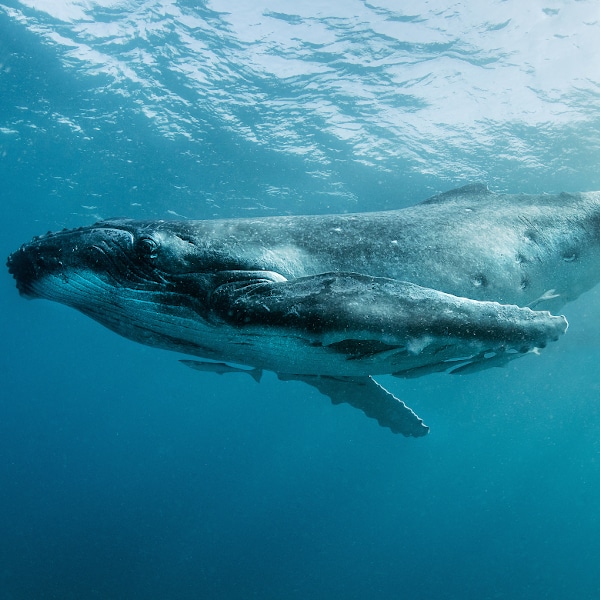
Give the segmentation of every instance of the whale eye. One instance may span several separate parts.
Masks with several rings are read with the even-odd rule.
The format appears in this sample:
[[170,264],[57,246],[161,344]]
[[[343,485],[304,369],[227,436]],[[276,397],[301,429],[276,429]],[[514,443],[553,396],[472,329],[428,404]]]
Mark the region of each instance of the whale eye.
[[136,250],[139,256],[145,258],[149,259],[153,259],[157,258],[159,246],[157,242],[153,239],[149,237],[142,237],[137,241],[136,246]]

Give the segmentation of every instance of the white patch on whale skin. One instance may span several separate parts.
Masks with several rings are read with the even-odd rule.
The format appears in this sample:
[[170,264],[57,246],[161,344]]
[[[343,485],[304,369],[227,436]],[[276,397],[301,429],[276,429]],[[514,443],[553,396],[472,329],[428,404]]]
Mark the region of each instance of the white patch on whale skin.
[[[265,248],[261,251],[259,260],[261,264],[266,265],[270,271],[274,271],[278,274],[305,274],[307,263],[310,263],[310,259],[299,248],[292,246],[278,246],[274,248]],[[288,280],[282,275],[281,281]]]
[[411,338],[406,345],[406,349],[410,354],[417,355],[421,354],[434,340],[431,336],[426,335],[416,338]]

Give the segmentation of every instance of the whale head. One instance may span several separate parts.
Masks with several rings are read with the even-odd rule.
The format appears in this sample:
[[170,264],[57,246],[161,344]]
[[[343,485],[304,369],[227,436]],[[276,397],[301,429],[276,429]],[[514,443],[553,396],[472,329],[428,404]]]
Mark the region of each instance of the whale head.
[[[184,223],[159,221],[142,222],[124,219],[99,222],[91,226],[38,236],[8,257],[7,265],[22,296],[52,300],[75,308],[116,332],[133,340],[155,346],[209,356],[210,350],[198,344],[203,329],[214,329],[209,308],[211,293],[229,280],[228,269],[240,266],[221,260],[213,260],[186,234]],[[172,337],[177,330],[177,338]]]

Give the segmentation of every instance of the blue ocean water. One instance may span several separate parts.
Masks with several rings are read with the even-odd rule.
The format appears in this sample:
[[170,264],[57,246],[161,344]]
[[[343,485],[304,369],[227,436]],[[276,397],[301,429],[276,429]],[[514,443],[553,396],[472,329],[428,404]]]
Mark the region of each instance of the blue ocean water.
[[[424,418],[432,432],[421,440],[394,436],[350,407],[334,406],[311,388],[267,374],[259,386],[243,375],[217,376],[183,368],[174,354],[133,344],[58,303],[22,301],[7,271],[1,279],[2,373],[0,408],[0,599],[281,599],[576,599],[600,597],[600,386],[598,382],[600,290],[593,290],[565,308],[570,330],[559,343],[507,366],[463,377],[436,375],[414,380],[380,379]],[[0,0],[0,166],[2,177],[1,251],[6,256],[33,235],[113,216],[144,218],[206,218],[364,211],[403,207],[462,184],[483,181],[498,193],[600,190],[600,72],[600,8],[595,0],[416,2],[389,0],[204,1],[162,0]]]

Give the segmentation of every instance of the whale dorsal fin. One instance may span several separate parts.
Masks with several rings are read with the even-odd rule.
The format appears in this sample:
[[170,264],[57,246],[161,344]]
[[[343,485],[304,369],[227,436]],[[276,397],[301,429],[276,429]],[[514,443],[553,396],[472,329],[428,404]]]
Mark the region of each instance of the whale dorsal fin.
[[470,184],[457,188],[448,191],[434,196],[422,202],[421,204],[431,204],[440,203],[452,200],[462,196],[469,196],[473,197],[486,195],[485,196],[492,194],[487,185],[483,183],[473,183],[475,184]]

